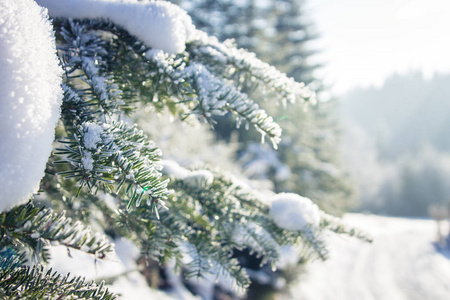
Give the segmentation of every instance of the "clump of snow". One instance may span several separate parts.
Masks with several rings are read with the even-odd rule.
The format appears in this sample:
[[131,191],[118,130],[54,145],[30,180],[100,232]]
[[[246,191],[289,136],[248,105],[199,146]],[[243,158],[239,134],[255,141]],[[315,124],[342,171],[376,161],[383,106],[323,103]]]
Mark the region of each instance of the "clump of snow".
[[84,150],[82,160],[83,168],[88,171],[92,171],[93,167],[94,161],[92,157],[92,153],[89,152]]
[[193,187],[200,187],[200,188],[204,187],[208,187],[213,183],[214,177],[214,176],[210,171],[206,170],[195,170],[197,171],[192,171],[188,176],[184,178],[184,182],[188,184]]
[[151,49],[145,52],[145,56],[150,60],[151,60],[159,62],[164,62],[166,58],[163,51],[160,49]]
[[270,216],[279,227],[291,230],[302,230],[307,226],[318,227],[320,222],[320,211],[317,205],[313,203],[310,199],[291,193],[281,193],[276,195],[272,198],[272,202],[270,212]]
[[83,124],[83,128],[85,133],[83,138],[84,140],[84,146],[88,149],[89,149],[93,150],[97,148],[97,144],[102,141],[101,135],[104,131],[102,127],[99,125],[95,123],[89,122],[87,122]]
[[170,160],[165,160],[160,163],[163,167],[162,172],[163,174],[174,178],[179,180],[183,180],[184,182],[192,187],[207,187],[212,184],[214,179],[214,175],[210,171],[206,170],[199,170],[191,171],[181,166],[177,162]]
[[[109,255],[104,259],[96,259],[93,255],[83,252],[83,250],[69,249],[70,256],[69,256],[67,247],[60,245],[51,247],[50,251],[52,259],[49,264],[50,267],[63,274],[71,273],[77,276],[82,276],[90,280],[100,277],[114,277],[131,270],[136,269],[136,261],[140,254],[139,249],[129,240],[123,237],[113,241],[115,246],[115,251]],[[84,249],[90,248],[88,246],[84,245]]]
[[196,31],[191,19],[185,11],[179,7],[171,3],[163,1],[153,1],[149,2],[143,1],[124,1],[120,2],[116,1],[98,0],[36,0],[39,4],[49,9],[49,13],[53,17],[82,18],[99,18],[108,19],[127,30],[130,33],[134,35],[148,46],[154,48],[159,49],[172,54],[179,53],[184,51],[186,42],[194,38]]
[[44,174],[45,165],[51,152],[54,135],[55,125],[59,117],[62,94],[60,86],[62,70],[58,65],[53,31],[46,10],[41,8],[33,0],[5,0],[0,2],[0,153],[0,212],[8,209],[17,204],[26,202],[32,194],[38,190],[40,181]]
[[172,177],[176,179],[183,179],[188,176],[189,176],[190,172],[188,169],[184,168],[181,166],[176,162],[172,160],[163,160],[162,162],[161,160],[162,169],[162,173],[165,175]]

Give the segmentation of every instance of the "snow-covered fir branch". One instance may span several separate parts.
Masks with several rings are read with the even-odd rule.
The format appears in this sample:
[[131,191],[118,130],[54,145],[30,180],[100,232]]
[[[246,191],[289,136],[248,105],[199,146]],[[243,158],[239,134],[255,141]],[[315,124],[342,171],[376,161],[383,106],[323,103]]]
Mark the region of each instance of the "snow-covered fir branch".
[[[323,220],[318,208],[307,198],[292,194],[277,194],[269,201],[239,180],[211,167],[185,169],[174,163],[160,163],[162,153],[156,144],[129,120],[133,111],[151,105],[158,111],[165,109],[178,116],[196,115],[199,119],[214,122],[213,117],[231,112],[238,121],[254,126],[263,136],[268,136],[276,148],[281,138],[281,127],[248,94],[245,87],[252,84],[261,86],[261,94],[284,103],[297,101],[314,102],[314,95],[304,84],[296,82],[230,42],[224,44],[196,30],[185,11],[165,1],[51,0],[37,0],[38,4],[46,7],[53,18],[58,57],[63,70],[63,83],[58,79],[62,72],[55,64],[55,46],[47,31],[44,39],[52,46],[42,48],[52,53],[43,60],[51,61],[51,84],[38,82],[40,88],[50,89],[48,94],[40,95],[36,88],[30,91],[39,98],[23,99],[7,88],[7,95],[0,94],[2,100],[11,100],[13,113],[22,101],[31,102],[31,110],[40,104],[39,100],[48,96],[52,103],[42,103],[53,113],[48,124],[32,123],[48,129],[41,141],[50,149],[62,89],[64,93],[59,122],[56,127],[57,143],[46,168],[41,195],[32,203],[0,214],[1,245],[22,252],[28,247],[44,261],[50,259],[47,248],[52,242],[83,251],[101,258],[112,250],[112,246],[89,230],[90,225],[114,238],[126,237],[140,248],[140,261],[146,261],[145,268],[154,260],[161,265],[171,263],[186,276],[202,277],[206,274],[227,280],[236,292],[243,292],[250,284],[249,277],[239,260],[233,257],[234,251],[247,249],[261,258],[261,263],[275,267],[283,246],[297,244],[312,256],[324,257],[326,252],[321,235],[326,226],[337,232],[357,234]],[[13,269],[3,269],[6,279],[13,275],[30,284],[30,294],[40,297],[53,292],[51,285],[63,289],[69,278],[44,272],[40,265],[30,269],[21,262]],[[35,19],[44,20],[48,27],[46,11],[38,9],[32,0],[6,1],[8,10],[0,10],[0,16],[10,23],[29,5],[34,6]],[[75,279],[66,287],[70,297],[113,298],[102,286],[86,286],[83,280]],[[13,202],[2,201],[1,210],[23,201],[23,195],[14,195]],[[26,171],[32,160],[21,164],[14,161],[4,165]],[[28,138],[21,144],[2,143],[14,149],[27,146]],[[6,190],[19,188],[5,176]],[[0,279],[0,293],[9,296],[11,286],[2,287]],[[25,195],[37,191],[36,177]],[[29,146],[26,152],[20,152],[17,156],[33,156]],[[50,152],[38,151],[43,163]],[[27,114],[13,114],[14,119],[23,119]],[[5,125],[7,129],[21,127],[14,123]],[[28,85],[19,85],[17,89],[27,91]],[[20,60],[16,64],[27,66],[28,62]],[[58,297],[66,296],[57,289]],[[49,285],[39,279],[46,277]],[[20,48],[22,41],[13,45]],[[80,218],[73,223],[71,217]],[[22,68],[18,74],[25,76]],[[42,167],[37,174],[42,177]],[[38,47],[34,44],[28,50]]]
[[50,209],[40,208],[30,203],[13,208],[11,211],[0,214],[0,227],[2,231],[8,233],[0,240],[0,246],[4,247],[11,244],[15,246],[16,250],[20,251],[19,245],[22,243],[28,246],[36,260],[45,262],[49,261],[48,250],[50,243],[54,243],[63,245],[69,248],[76,249],[92,254],[99,258],[103,258],[114,250],[112,245],[108,243],[105,236],[95,234],[88,228],[79,221],[72,221],[71,218],[66,218],[64,212],[58,215]]
[[97,19],[99,18],[108,19],[117,24],[142,41],[149,47],[160,49],[168,53],[179,53],[184,51],[186,42],[190,40],[195,32],[195,28],[190,18],[184,10],[173,4],[165,1],[153,1],[149,2],[145,1],[129,1],[123,2],[103,0],[67,0],[63,1],[55,0],[36,0],[38,4],[48,8],[50,16],[77,19]]
[[189,44],[188,52],[194,57],[202,63],[206,65],[216,73],[228,79],[233,79],[240,83],[247,81],[263,89],[268,93],[280,100],[283,104],[290,103],[300,100],[316,104],[315,93],[308,88],[304,83],[299,83],[279,71],[274,67],[258,59],[255,54],[239,48],[230,40],[220,43],[217,38],[208,36],[204,33],[198,32],[196,40]]
[[[223,79],[239,76],[244,77],[252,81],[256,81],[270,93],[277,96],[283,103],[292,102],[299,99],[315,102],[315,96],[308,88],[279,72],[273,67],[257,59],[254,55],[242,49],[238,49],[231,42],[227,45],[219,43],[216,39],[194,29],[189,17],[167,2],[133,3],[114,3],[106,1],[85,1],[81,3],[97,9],[80,9],[78,4],[74,10],[70,7],[75,5],[70,0],[68,5],[61,5],[58,1],[48,0],[41,3],[48,7],[51,15],[60,17],[85,18],[98,18],[109,19],[136,36],[147,46],[153,49],[146,55],[152,60],[157,61],[158,72],[166,73],[165,77],[159,77],[160,84],[167,80],[172,84],[178,85],[183,82],[189,82],[192,88],[199,96],[198,105],[194,105],[191,109],[200,111],[200,117],[209,118],[211,114],[223,114],[226,110],[221,108],[227,108],[235,113],[239,120],[252,123],[264,135],[268,135],[275,145],[280,141],[281,131],[278,126],[256,103],[227,83]],[[179,36],[178,34],[163,35],[156,31],[155,23],[176,33],[187,32],[185,36],[176,40],[192,43],[189,53],[195,63],[178,64],[176,69],[171,66],[170,61],[165,61],[166,55],[157,52],[159,48],[169,54],[178,53],[183,55],[182,50],[174,51],[166,49],[154,44],[162,45],[174,35]],[[147,26],[145,31],[131,30],[136,24],[136,18],[155,19],[154,25],[151,20],[147,25],[142,21],[140,26]],[[169,18],[178,19],[182,20],[180,27],[173,28],[165,23]],[[128,19],[115,17],[118,11],[123,15],[130,15]],[[187,95],[194,93],[184,91],[178,94]],[[153,41],[149,42],[148,38],[157,39],[159,43]],[[203,82],[201,88],[198,84],[199,79]],[[89,60],[83,64],[89,67]],[[208,69],[215,71],[213,76]],[[97,91],[102,92],[103,88],[99,87]],[[207,93],[207,98],[203,97]]]
[[97,285],[94,281],[87,281],[80,277],[69,276],[71,274],[63,275],[59,274],[51,269],[45,270],[44,266],[25,266],[21,264],[22,256],[14,255],[0,255],[0,296],[4,299],[24,299],[28,300],[37,299],[78,299],[113,300],[118,298],[113,294],[105,287],[104,281]]
[[[128,206],[139,205],[143,199],[151,206],[153,201],[165,199],[169,192],[167,188],[167,181],[160,181],[158,159],[161,154],[160,150],[135,127],[129,127],[126,123],[115,120],[125,113],[120,107],[126,103],[122,100],[122,92],[114,82],[112,75],[102,75],[99,68],[106,69],[107,51],[105,50],[106,42],[97,35],[93,34],[88,24],[83,24],[69,20],[61,24],[61,35],[64,39],[64,44],[59,47],[67,76],[63,88],[65,92],[63,107],[63,113],[66,124],[66,130],[72,134],[62,141],[64,147],[58,148],[56,154],[63,156],[63,160],[57,163],[65,162],[71,163],[72,169],[58,173],[69,178],[76,178],[82,186],[87,186],[92,192],[101,184],[112,186],[118,191],[124,186],[126,186]],[[90,121],[94,119],[98,122]]]

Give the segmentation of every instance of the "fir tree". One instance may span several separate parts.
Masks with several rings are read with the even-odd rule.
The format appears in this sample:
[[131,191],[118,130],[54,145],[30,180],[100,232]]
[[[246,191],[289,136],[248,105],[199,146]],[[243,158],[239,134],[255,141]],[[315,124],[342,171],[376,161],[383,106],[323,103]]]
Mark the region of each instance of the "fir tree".
[[[277,210],[262,195],[232,176],[212,166],[205,165],[187,170],[173,162],[161,161],[162,153],[157,145],[135,125],[128,122],[134,113],[146,106],[151,106],[153,113],[167,110],[180,119],[195,117],[200,121],[214,123],[213,116],[230,113],[237,122],[251,125],[276,148],[281,139],[281,128],[245,91],[240,83],[247,80],[258,83],[267,98],[287,102],[307,103],[315,97],[310,90],[230,42],[223,43],[195,29],[184,11],[166,2],[122,3],[99,1],[74,1],[38,0],[38,4],[48,7],[53,20],[58,55],[63,71],[61,116],[56,128],[56,140],[41,183],[40,193],[31,197],[30,202],[3,211],[0,215],[1,272],[0,295],[6,298],[29,299],[38,298],[109,299],[115,297],[104,286],[45,270],[42,264],[50,260],[49,249],[55,244],[89,253],[99,260],[109,256],[113,248],[106,238],[126,237],[137,246],[144,261],[156,261],[162,266],[172,263],[185,277],[201,277],[211,273],[217,278],[226,278],[236,294],[245,291],[249,284],[248,275],[237,259],[232,257],[233,251],[247,249],[261,257],[261,263],[275,266],[282,245],[300,245],[305,258],[327,258],[322,234],[325,229],[358,236],[357,232],[345,228],[334,218],[322,212],[308,199],[292,194],[277,194]],[[301,221],[287,224],[283,215],[293,213],[285,202],[303,207],[290,216]],[[36,5],[31,0],[21,0],[24,5]],[[25,260],[31,260],[33,267],[26,265]],[[91,225],[99,234],[92,234]]]

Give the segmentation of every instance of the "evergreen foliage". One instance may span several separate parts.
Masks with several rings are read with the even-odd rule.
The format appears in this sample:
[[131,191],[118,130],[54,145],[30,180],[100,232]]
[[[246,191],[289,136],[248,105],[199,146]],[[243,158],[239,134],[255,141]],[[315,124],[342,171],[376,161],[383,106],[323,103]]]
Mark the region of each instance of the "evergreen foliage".
[[90,229],[86,228],[80,221],[74,222],[69,218],[65,217],[64,213],[60,214],[55,214],[51,209],[39,208],[28,202],[28,204],[19,206],[10,211],[0,214],[0,229],[1,235],[0,248],[6,248],[7,247],[18,252],[23,250],[25,246],[30,250],[37,261],[41,260],[45,262],[49,261],[48,246],[52,243],[57,243],[65,246],[69,248],[78,249],[97,256],[102,257],[112,251],[111,245],[106,242],[105,238],[98,235],[93,235]]
[[258,86],[260,96],[266,99],[276,98],[279,103],[301,103],[314,102],[314,94],[304,85],[295,81],[231,42],[221,43],[201,32],[186,45],[186,51],[171,55],[147,46],[118,25],[103,19],[54,19],[58,53],[64,72],[62,88],[64,93],[60,123],[57,128],[57,141],[42,182],[40,194],[29,203],[0,214],[1,249],[22,253],[27,250],[37,258],[35,267],[24,266],[25,255],[2,255],[0,295],[13,298],[62,298],[111,299],[115,298],[102,286],[47,271],[37,262],[50,260],[47,248],[54,243],[86,252],[102,260],[113,248],[101,236],[92,234],[89,225],[112,238],[126,237],[139,247],[143,259],[157,261],[162,265],[175,260],[176,269],[187,276],[202,277],[209,273],[230,280],[235,291],[242,292],[251,284],[244,268],[233,255],[233,251],[247,249],[261,258],[261,264],[275,264],[280,255],[280,246],[297,244],[304,249],[305,257],[327,258],[322,233],[327,230],[359,236],[356,232],[345,230],[325,218],[319,228],[291,231],[278,227],[269,216],[270,206],[261,195],[232,176],[208,166],[179,170],[183,175],[168,172],[161,163],[162,154],[157,145],[135,125],[129,125],[135,111],[150,105],[155,112],[168,110],[175,116],[184,119],[193,117],[214,124],[214,117],[230,113],[237,124],[252,125],[263,137],[268,136],[275,148],[281,141],[281,128],[251,96],[247,88]]
[[4,299],[89,299],[102,300],[117,299],[117,297],[108,291],[103,282],[98,285],[93,282],[87,282],[79,277],[62,276],[54,272],[50,269],[46,271],[43,266],[35,266],[31,267],[23,265],[23,256],[11,255],[2,250],[0,265],[0,297]]

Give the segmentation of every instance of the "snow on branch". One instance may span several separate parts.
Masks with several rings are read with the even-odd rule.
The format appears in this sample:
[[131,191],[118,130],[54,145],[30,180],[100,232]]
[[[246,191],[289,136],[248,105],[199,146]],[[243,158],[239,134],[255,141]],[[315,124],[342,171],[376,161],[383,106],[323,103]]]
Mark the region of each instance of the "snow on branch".
[[65,145],[56,149],[55,153],[62,156],[63,160],[55,162],[55,164],[63,164],[70,163],[72,166],[71,170],[60,172],[66,178],[77,178],[82,185],[86,185],[92,190],[101,183],[108,185],[116,184],[117,191],[126,186],[126,190],[129,197],[128,202],[129,209],[132,205],[139,206],[142,200],[146,200],[149,206],[154,205],[154,201],[158,202],[165,200],[170,192],[167,188],[168,180],[160,180],[161,175],[159,171],[161,167],[158,162],[162,151],[152,142],[147,140],[146,136],[134,126],[130,127],[123,122],[116,122],[100,124],[89,122],[84,122],[76,128],[73,138],[60,141]]
[[240,92],[237,88],[214,76],[209,72],[207,68],[200,64],[195,63],[188,66],[184,71],[187,76],[186,80],[191,82],[191,84],[198,93],[198,105],[194,111],[204,117],[209,118],[212,114],[219,115],[223,114],[227,111],[234,113],[238,118],[239,122],[243,121],[254,125],[257,130],[262,134],[263,140],[266,134],[269,136],[275,148],[281,139],[281,129],[277,123],[272,118],[244,93]]
[[24,205],[18,206],[7,212],[0,214],[0,230],[5,233],[0,243],[0,249],[10,242],[18,252],[25,245],[29,247],[37,261],[42,260],[45,262],[49,260],[48,245],[52,243],[63,245],[69,248],[77,249],[96,256],[98,258],[102,258],[110,254],[113,250],[113,246],[107,241],[106,236],[93,233],[89,227],[87,227],[79,221],[74,222],[71,218],[65,217],[65,213],[57,214],[51,209],[35,207],[33,204],[29,203]]
[[48,8],[49,14],[53,17],[62,17],[78,19],[97,19],[95,18],[107,19],[119,25],[145,43],[149,47],[159,49],[172,54],[179,53],[184,51],[186,42],[192,39],[195,32],[195,28],[190,18],[184,10],[173,4],[165,1],[145,2],[134,2],[128,1],[124,2],[120,2],[100,0],[37,0],[38,4]]
[[221,44],[216,37],[212,37],[202,32],[197,31],[196,38],[191,44],[188,50],[197,60],[206,65],[217,74],[221,74],[224,78],[237,79],[241,83],[244,79],[249,80],[257,84],[266,92],[275,94],[284,104],[289,103],[293,103],[298,100],[302,100],[307,101],[312,104],[316,104],[316,95],[303,83],[296,82],[294,79],[279,71],[274,67],[258,59],[255,54],[239,48],[230,39]]
[[0,265],[0,296],[4,299],[70,299],[111,300],[118,299],[116,295],[112,294],[105,286],[103,281],[98,285],[92,281],[87,281],[81,277],[74,277],[69,274],[65,275],[60,274],[51,269],[47,270],[42,265],[38,266],[31,266],[21,265],[21,257],[17,255],[5,255],[1,252]]
[[[66,94],[70,93],[64,98],[62,114],[67,107],[71,110],[77,107],[85,110],[83,114],[74,110],[72,114],[74,116],[80,115],[84,118],[88,115],[93,114],[100,115],[104,118],[111,119],[112,115],[118,113],[119,107],[126,104],[122,99],[122,92],[114,81],[112,75],[106,74],[104,69],[107,69],[105,60],[108,52],[105,48],[105,42],[102,38],[95,34],[91,33],[89,28],[82,24],[68,20],[61,28],[61,35],[64,39],[65,43],[57,47],[61,52],[61,59],[66,76],[65,80],[73,86],[76,90],[72,90],[69,85],[63,84],[63,89]],[[96,109],[90,113],[85,109],[89,106]],[[85,101],[84,105],[80,105],[80,101]]]
[[[113,1],[97,0],[66,1],[62,3],[54,0],[39,0],[40,3],[47,6],[53,16],[84,18],[109,20],[126,30],[144,43],[146,50],[145,56],[151,62],[150,67],[154,69],[149,75],[158,77],[158,82],[154,86],[166,87],[184,103],[188,103],[193,114],[204,120],[211,121],[212,115],[222,115],[229,111],[236,116],[238,125],[242,122],[253,125],[262,135],[262,140],[268,135],[275,148],[281,139],[281,128],[270,116],[238,86],[232,84],[234,77],[244,77],[261,84],[261,91],[275,95],[282,103],[293,102],[298,99],[314,102],[314,94],[302,83],[298,83],[273,67],[257,59],[254,55],[242,49],[238,49],[232,44],[221,44],[216,39],[196,30],[186,12],[172,4],[163,1],[153,2],[124,2],[118,3]],[[106,90],[101,88],[104,83],[99,81],[95,72],[87,72],[92,64],[86,63],[86,58],[82,63],[85,75],[95,74],[87,78],[100,88],[96,92],[100,100],[108,100]],[[70,35],[62,31],[67,41]],[[87,55],[77,55],[72,56],[77,59]],[[188,53],[183,52],[188,43]],[[74,39],[74,44],[79,41]]]
[[298,230],[302,230],[308,226],[315,228],[319,226],[321,218],[320,217],[320,211],[317,205],[313,203],[310,199],[291,193],[281,193],[274,196],[271,201],[272,202],[271,206],[270,215],[274,221],[279,227],[294,231]]
[[60,86],[62,72],[58,64],[54,36],[53,32],[46,10],[41,8],[33,0],[7,0],[0,3],[0,103],[0,187],[1,191],[0,200],[0,211],[4,211],[17,204],[26,202],[32,194],[38,190],[40,181],[43,176],[46,163],[51,152],[55,126],[60,114],[60,109],[62,94]]
[[85,186],[92,191],[99,187],[114,187],[118,193],[125,185],[129,208],[133,205],[139,206],[142,200],[153,206],[156,201],[161,201],[166,198],[169,192],[167,188],[167,181],[161,181],[158,162],[161,152],[156,145],[134,126],[129,126],[124,122],[114,120],[124,114],[123,105],[129,105],[124,101],[122,93],[108,69],[108,53],[105,49],[105,42],[91,31],[90,24],[83,24],[77,21],[68,20],[61,25],[61,32],[64,42],[60,47],[62,54],[63,67],[66,72],[66,82],[63,86],[65,94],[62,110],[62,118],[70,135],[59,141],[63,144],[56,149],[55,155],[61,155],[61,159],[54,164],[70,164],[72,168],[58,173],[67,179],[74,178],[78,180],[81,186]]
[[169,82],[183,91],[179,96],[184,102],[193,104],[191,108],[192,113],[202,120],[211,121],[212,115],[222,115],[227,112],[231,112],[236,116],[238,123],[252,124],[262,135],[263,142],[266,135],[270,138],[275,148],[281,139],[282,130],[278,124],[245,93],[241,92],[238,88],[209,70],[205,65],[195,62],[188,63],[182,62],[173,55],[169,55],[164,53],[160,50],[151,49],[144,54],[158,71],[159,83]]

